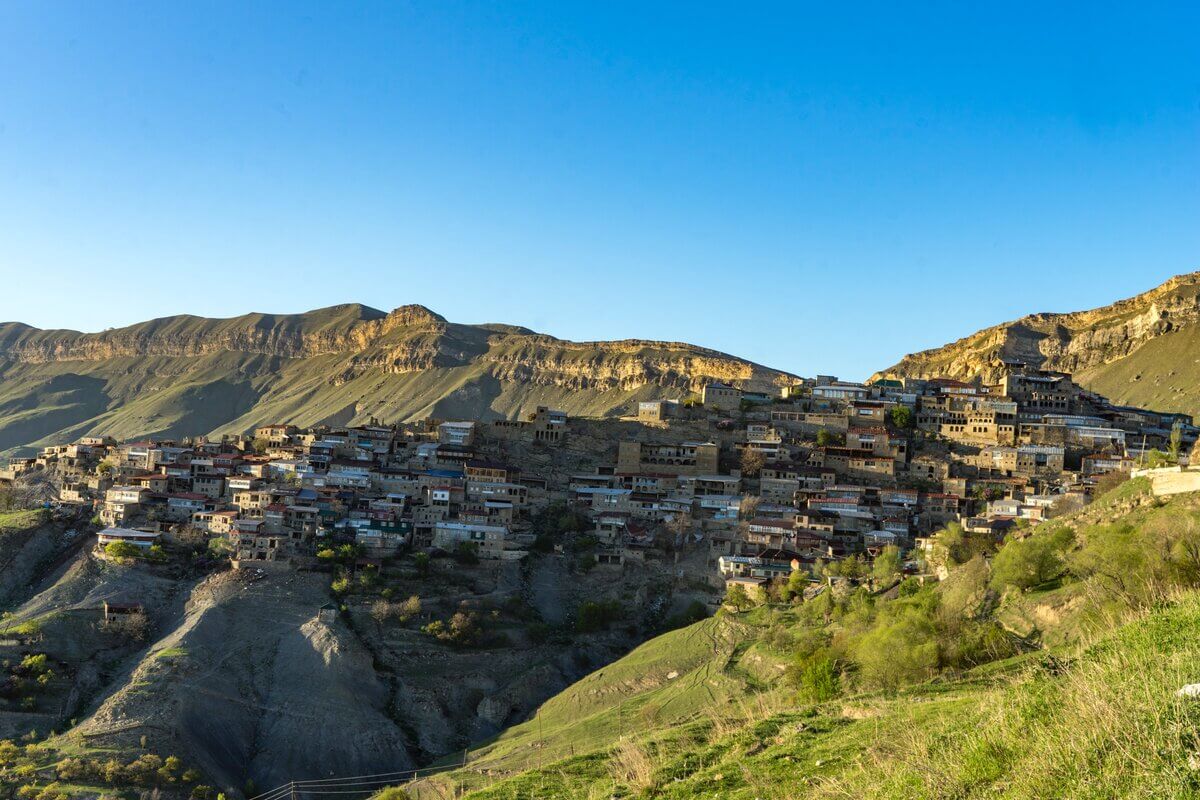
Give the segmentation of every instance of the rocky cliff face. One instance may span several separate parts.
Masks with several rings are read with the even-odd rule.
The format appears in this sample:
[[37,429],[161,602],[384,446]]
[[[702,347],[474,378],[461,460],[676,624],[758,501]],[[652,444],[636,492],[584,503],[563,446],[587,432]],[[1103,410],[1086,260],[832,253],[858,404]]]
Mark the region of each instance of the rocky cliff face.
[[[1059,314],[1048,313],[1031,315],[1017,321],[989,328],[948,345],[908,356],[892,367],[877,373],[876,377],[949,377],[962,379],[980,376],[985,380],[994,380],[999,373],[1001,362],[1014,360],[1047,369],[1079,374],[1093,372],[1136,355],[1142,347],[1153,340],[1200,326],[1200,272],[1175,277],[1155,289],[1096,310]],[[1147,365],[1156,370],[1159,366],[1170,369],[1170,365]]]

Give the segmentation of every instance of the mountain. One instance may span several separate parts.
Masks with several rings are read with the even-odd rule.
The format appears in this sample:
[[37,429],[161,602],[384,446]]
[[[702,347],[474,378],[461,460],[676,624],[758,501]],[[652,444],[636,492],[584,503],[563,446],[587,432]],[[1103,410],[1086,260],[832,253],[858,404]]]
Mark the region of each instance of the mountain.
[[769,391],[788,376],[723,353],[683,343],[633,340],[597,342],[569,342],[513,325],[458,325],[419,305],[407,305],[387,313],[352,303],[294,315],[250,314],[228,319],[174,316],[98,333],[38,329],[19,323],[0,323],[0,451],[13,451],[90,435],[177,437],[187,435],[245,431],[263,423],[352,424],[375,419],[392,422],[432,416],[454,418],[513,418],[544,404],[580,416],[610,416],[633,410],[637,401],[654,397],[679,397],[714,379]]
[[1121,403],[1200,416],[1200,272],[1178,276],[1143,294],[1098,309],[1071,313],[1040,313],[983,330],[951,344],[910,355],[874,377],[938,377],[995,379],[1005,360],[1015,360],[1046,369],[1073,373],[1080,384]]

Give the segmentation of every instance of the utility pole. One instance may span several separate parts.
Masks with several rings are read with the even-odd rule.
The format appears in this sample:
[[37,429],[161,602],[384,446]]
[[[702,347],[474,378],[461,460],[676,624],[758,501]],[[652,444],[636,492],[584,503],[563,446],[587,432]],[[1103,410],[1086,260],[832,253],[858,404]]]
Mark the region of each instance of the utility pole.
[[290,800],[297,800],[297,796],[294,781],[290,781],[289,786]]

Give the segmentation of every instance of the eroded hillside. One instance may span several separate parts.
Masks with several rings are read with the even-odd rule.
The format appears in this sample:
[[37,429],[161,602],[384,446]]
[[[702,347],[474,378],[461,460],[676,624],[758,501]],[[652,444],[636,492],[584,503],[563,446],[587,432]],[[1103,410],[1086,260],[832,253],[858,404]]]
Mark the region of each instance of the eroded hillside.
[[[693,598],[673,597],[668,566],[649,563],[622,571],[583,570],[554,557],[496,564],[405,559],[356,574],[351,586],[333,589],[329,571],[279,568],[232,570],[207,557],[195,544],[168,541],[163,559],[126,561],[96,554],[93,535],[68,535],[75,520],[51,521],[40,511],[3,516],[0,544],[8,612],[0,625],[0,649],[7,672],[0,690],[0,739],[35,742],[33,759],[53,760],[60,775],[73,774],[81,787],[138,786],[137,759],[176,757],[195,777],[188,780],[238,796],[292,780],[396,771],[429,763],[504,730],[591,670],[618,658],[656,629],[670,609]],[[619,622],[578,630],[573,619],[582,604],[607,598],[628,610]],[[470,630],[439,638],[426,625],[453,622],[458,614],[470,620]]]

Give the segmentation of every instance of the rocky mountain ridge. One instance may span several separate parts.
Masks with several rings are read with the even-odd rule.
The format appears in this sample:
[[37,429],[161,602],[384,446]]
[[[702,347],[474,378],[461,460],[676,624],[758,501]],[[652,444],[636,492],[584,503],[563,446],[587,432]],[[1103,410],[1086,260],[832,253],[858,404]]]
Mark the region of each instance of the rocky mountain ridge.
[[577,416],[608,416],[633,411],[641,398],[683,396],[710,381],[725,381],[755,390],[773,391],[792,376],[721,352],[684,343],[632,339],[576,343],[508,324],[457,324],[420,305],[405,305],[387,313],[355,303],[295,315],[249,314],[224,320],[177,315],[98,333],[38,329],[19,323],[0,323],[0,452],[88,434],[173,436],[244,430],[269,422],[349,424],[375,418],[388,423],[431,415],[481,419],[517,417],[542,404],[556,405]]
[[[1084,385],[1125,402],[1142,403],[1167,410],[1191,411],[1198,406],[1188,391],[1181,371],[1188,365],[1157,356],[1165,341],[1179,341],[1200,331],[1200,271],[1172,278],[1154,289],[1098,309],[1068,313],[1040,313],[988,328],[945,346],[908,355],[895,365],[876,374],[873,378],[895,377],[972,379],[996,380],[1007,362],[1016,361],[1041,368],[1075,374]],[[1152,397],[1145,388],[1163,382],[1178,384],[1176,392],[1168,388]]]

